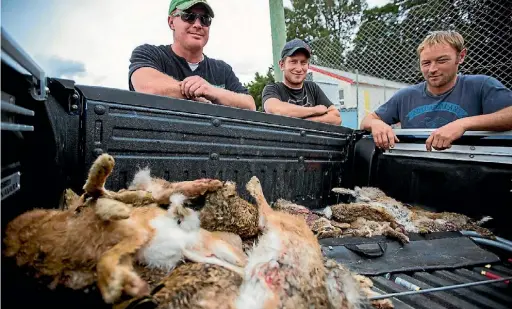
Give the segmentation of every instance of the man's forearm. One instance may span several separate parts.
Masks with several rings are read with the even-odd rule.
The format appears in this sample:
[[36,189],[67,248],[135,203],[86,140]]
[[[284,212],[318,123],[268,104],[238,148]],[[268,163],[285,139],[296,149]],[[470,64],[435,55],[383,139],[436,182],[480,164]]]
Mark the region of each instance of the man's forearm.
[[361,123],[360,128],[362,130],[371,131],[371,125],[372,121],[377,120],[381,120],[372,113],[370,113],[364,117]]
[[284,116],[299,118],[306,118],[319,115],[317,111],[316,111],[314,107],[305,107],[281,101],[277,99],[272,98],[267,100],[265,107],[266,112],[277,115]]
[[156,70],[152,68],[141,68],[133,73],[132,78],[132,83],[135,91],[143,93],[152,94],[177,98],[185,98],[181,91],[179,82],[171,77]]
[[323,115],[317,116],[313,116],[305,118],[307,120],[326,123],[336,125],[341,125],[342,121],[338,111],[330,110],[329,112]]
[[482,115],[463,118],[459,120],[463,126],[466,131],[505,131],[512,130],[512,107],[508,107],[493,113]]
[[256,106],[254,100],[250,95],[240,93],[236,93],[225,89],[220,88],[216,88],[215,93],[216,98],[215,102],[221,105],[229,106],[256,111]]

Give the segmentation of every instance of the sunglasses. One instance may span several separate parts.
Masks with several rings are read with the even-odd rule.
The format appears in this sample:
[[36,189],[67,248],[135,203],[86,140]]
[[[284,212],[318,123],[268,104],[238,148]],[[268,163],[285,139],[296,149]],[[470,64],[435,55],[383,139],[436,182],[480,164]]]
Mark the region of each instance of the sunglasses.
[[183,21],[188,23],[193,25],[198,17],[200,20],[200,24],[205,27],[209,27],[211,24],[212,20],[211,16],[189,12],[186,12],[182,11],[180,12],[174,13],[173,16],[180,16]]

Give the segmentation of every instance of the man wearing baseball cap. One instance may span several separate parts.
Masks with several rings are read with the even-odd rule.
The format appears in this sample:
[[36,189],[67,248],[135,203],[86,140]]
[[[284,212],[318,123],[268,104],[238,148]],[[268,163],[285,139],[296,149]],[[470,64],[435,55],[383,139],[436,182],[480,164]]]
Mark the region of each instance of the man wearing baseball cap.
[[169,45],[156,45],[144,44],[136,47],[131,54],[129,69],[129,87],[131,91],[135,91],[198,101],[252,110],[256,109],[254,100],[246,88],[242,85],[230,66],[224,61],[210,58],[203,54],[203,49],[209,38],[209,32],[214,12],[206,0],[171,0],[168,15],[168,25],[173,33],[173,43]]
[[283,73],[283,82],[270,83],[264,87],[262,94],[262,101],[265,112],[280,115],[299,118],[336,125],[341,125],[341,120],[340,113],[317,84],[311,81],[306,81],[306,76],[309,66],[309,59],[311,55],[311,49],[306,43],[299,39],[293,39],[285,44],[281,54],[281,59],[279,63],[280,68]]

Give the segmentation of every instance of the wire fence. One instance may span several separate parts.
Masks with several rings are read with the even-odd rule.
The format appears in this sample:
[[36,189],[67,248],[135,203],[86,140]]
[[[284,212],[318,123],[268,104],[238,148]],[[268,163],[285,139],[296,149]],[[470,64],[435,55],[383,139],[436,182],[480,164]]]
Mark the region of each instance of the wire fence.
[[411,84],[423,81],[416,52],[418,46],[428,33],[437,30],[456,30],[464,37],[468,53],[464,62],[459,68],[459,72],[466,74],[483,74],[495,77],[507,87],[512,88],[512,2],[508,0],[445,0],[410,1],[394,1],[393,7],[365,12],[352,37],[339,39],[335,35],[309,41],[313,51],[312,64],[318,67],[340,70],[347,73],[356,73],[392,82]]

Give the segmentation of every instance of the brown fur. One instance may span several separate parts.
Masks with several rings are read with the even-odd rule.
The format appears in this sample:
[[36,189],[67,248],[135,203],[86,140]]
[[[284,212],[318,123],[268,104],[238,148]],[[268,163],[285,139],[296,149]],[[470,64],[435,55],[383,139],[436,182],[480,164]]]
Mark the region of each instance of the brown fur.
[[[364,276],[358,275],[352,272],[346,267],[332,259],[325,259],[325,265],[328,275],[327,275],[331,289],[330,294],[332,298],[332,303],[335,304],[335,308],[346,309],[354,309],[359,308],[362,304],[367,302],[367,298],[378,294],[371,289],[373,286],[373,282],[368,278]],[[390,309],[395,308],[389,299],[384,299],[382,300],[375,300],[370,302],[374,308]]]
[[[222,182],[218,180],[204,178],[191,181],[174,182],[170,182],[164,179],[157,177],[150,177],[149,182],[138,183],[134,180],[128,188],[128,191],[139,190],[146,191],[150,191],[155,202],[161,205],[167,205],[169,201],[170,196],[179,192],[191,200],[200,196],[204,196],[206,193],[215,191],[222,187]],[[147,171],[149,177],[149,168]]]
[[[461,214],[449,212],[444,212],[438,213],[427,211],[418,207],[408,207],[395,199],[386,195],[382,190],[374,187],[355,187],[354,190],[343,188],[333,188],[332,191],[341,194],[350,195],[354,198],[355,202],[350,204],[342,204],[354,206],[344,206],[336,211],[332,208],[333,216],[338,216],[337,221],[341,217],[345,220],[351,221],[356,216],[363,218],[371,222],[382,224],[389,224],[392,229],[380,229],[390,235],[395,234],[399,237],[403,238],[403,236],[395,233],[414,232],[425,233],[445,231],[471,230],[493,239],[494,235],[487,229],[480,226],[481,223]],[[358,208],[358,212],[350,212]],[[342,214],[338,215],[341,209]],[[360,231],[363,235],[365,231]]]
[[[265,234],[270,233],[279,237],[280,249],[276,260],[271,260],[249,268],[251,259],[246,269],[245,288],[241,291],[250,292],[255,281],[258,286],[263,286],[266,291],[267,298],[258,300],[264,304],[264,308],[330,308],[326,286],[326,275],[323,263],[321,250],[317,239],[306,223],[304,219],[297,216],[271,209],[264,197],[260,183],[256,177],[252,177],[246,187],[249,192],[255,199],[258,206],[260,218],[259,223],[264,233],[250,255],[256,261],[261,261],[257,256],[262,253],[261,249],[273,245],[265,242],[272,241],[272,237],[266,238]],[[244,300],[240,299],[238,303],[241,307]]]
[[396,238],[405,244],[409,242],[409,238],[398,229],[391,228],[389,222],[368,220],[363,217],[359,217],[356,221],[352,222],[349,229],[345,230],[344,234],[359,237],[371,237],[377,235],[382,235],[387,236],[392,238]]
[[353,203],[349,204],[340,204],[331,206],[332,214],[333,218],[337,221],[341,223],[351,223],[355,221],[360,217],[362,217],[368,220],[377,221],[382,221],[389,222],[393,228],[399,227],[398,225],[393,217],[383,209],[371,207],[362,203]]
[[80,196],[73,191],[74,190],[68,188],[63,192],[59,205],[59,209],[64,210],[64,209],[68,209],[70,206],[75,204],[79,202],[80,198]]
[[[119,199],[137,200],[142,205],[141,199],[152,202],[145,191],[135,191],[119,193],[105,190],[104,184],[114,165],[114,159],[106,153],[96,159],[89,171],[89,178],[84,186],[85,194],[66,210],[55,210],[37,209],[29,211],[17,217],[8,224],[4,241],[6,256],[14,258],[20,267],[28,267],[36,272],[35,276],[43,276],[52,278],[51,288],[61,284],[71,288],[78,289],[93,284],[95,279],[106,303],[112,303],[124,292],[132,296],[146,295],[149,291],[147,283],[142,280],[133,269],[133,255],[152,239],[154,231],[149,222],[157,216],[166,215],[166,211],[153,203],[146,206],[133,208],[132,205],[123,203]],[[187,258],[200,262],[202,257],[213,257],[220,255],[243,266],[246,258],[244,254],[224,241],[220,237],[201,229],[199,242],[189,249]],[[206,186],[190,189],[193,181],[182,186],[188,193],[195,194],[205,191]],[[219,251],[218,245],[225,249]],[[213,182],[203,181],[204,184]]]
[[242,281],[242,276],[219,266],[200,263],[186,263],[179,266],[169,275],[164,278],[154,291],[150,299],[139,298],[125,302],[114,307],[114,309],[123,309],[130,305],[130,308],[135,309],[149,301],[154,304],[155,308],[164,309],[233,309],[234,301],[238,294],[238,289]]
[[343,230],[351,226],[349,225],[336,222],[333,220],[329,220],[319,215],[314,213],[309,209],[301,205],[299,205],[283,199],[278,199],[274,205],[274,209],[296,215],[303,218],[305,220],[309,227],[317,237],[318,239],[329,238],[341,237],[343,234]]
[[259,233],[258,224],[258,210],[256,206],[239,197],[236,191],[236,184],[232,182],[226,182],[220,189],[207,194],[205,204],[200,213],[201,227],[207,230],[214,231],[222,231],[234,233],[238,235],[243,239],[254,237]]
[[312,223],[311,230],[314,232],[318,239],[329,238],[334,238],[341,237],[343,234],[343,230],[340,228],[332,224],[331,221],[325,218],[319,218]]

